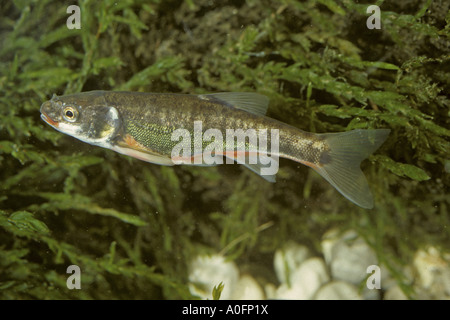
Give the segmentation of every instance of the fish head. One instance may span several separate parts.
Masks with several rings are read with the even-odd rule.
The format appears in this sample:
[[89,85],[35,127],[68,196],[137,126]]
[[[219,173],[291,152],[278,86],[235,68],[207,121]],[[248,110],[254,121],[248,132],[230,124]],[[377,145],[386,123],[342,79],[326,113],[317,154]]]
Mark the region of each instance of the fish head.
[[109,148],[114,138],[118,135],[121,128],[121,121],[119,112],[115,107],[107,105],[101,93],[96,91],[63,96],[59,96],[53,95],[52,99],[43,103],[40,109],[42,119],[56,130],[91,144]]

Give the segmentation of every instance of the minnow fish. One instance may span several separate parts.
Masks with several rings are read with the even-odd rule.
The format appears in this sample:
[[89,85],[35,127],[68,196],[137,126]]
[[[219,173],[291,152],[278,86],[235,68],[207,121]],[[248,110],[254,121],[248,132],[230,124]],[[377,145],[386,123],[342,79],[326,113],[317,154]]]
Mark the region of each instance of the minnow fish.
[[[201,123],[200,138],[207,132],[207,128],[215,128],[214,142],[221,135],[225,136],[231,130],[248,132],[254,129],[258,137],[269,129],[277,132],[266,140],[266,147],[259,149],[251,139],[235,142],[231,146],[222,142],[215,144],[213,154],[230,159],[242,164],[259,174],[268,181],[275,182],[275,174],[262,174],[263,170],[269,162],[262,162],[262,156],[271,156],[270,161],[277,161],[278,157],[286,158],[307,165],[315,170],[349,200],[359,206],[368,209],[373,207],[373,198],[364,175],[360,169],[360,163],[377,149],[387,139],[390,129],[355,130],[341,133],[310,133],[271,118],[265,116],[269,102],[267,97],[254,93],[224,93],[193,95],[182,94],[93,91],[69,95],[59,96],[54,95],[51,100],[43,103],[40,110],[42,119],[55,129],[90,144],[105,148],[146,161],[162,165],[171,165],[183,163],[205,165],[205,160],[196,161],[205,153],[208,144],[203,141],[199,145],[195,138],[188,142],[192,152],[175,157],[173,153],[175,148],[180,146],[179,138],[173,139],[178,129],[183,129],[196,136],[196,124]],[[240,155],[249,157],[252,152],[260,157],[253,163],[246,163]]]

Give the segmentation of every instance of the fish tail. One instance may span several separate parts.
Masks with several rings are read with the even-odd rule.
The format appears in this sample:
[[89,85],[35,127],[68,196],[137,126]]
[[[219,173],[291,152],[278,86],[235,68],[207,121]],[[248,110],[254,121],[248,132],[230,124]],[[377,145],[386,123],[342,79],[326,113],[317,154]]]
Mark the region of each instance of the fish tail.
[[318,164],[311,166],[345,197],[357,205],[364,208],[369,209],[373,208],[373,198],[366,179],[360,168],[360,163],[380,147],[386,139],[390,131],[389,129],[376,129],[374,130],[357,130],[341,133],[334,133],[318,134],[319,137],[324,140],[328,146],[328,150],[322,153]]

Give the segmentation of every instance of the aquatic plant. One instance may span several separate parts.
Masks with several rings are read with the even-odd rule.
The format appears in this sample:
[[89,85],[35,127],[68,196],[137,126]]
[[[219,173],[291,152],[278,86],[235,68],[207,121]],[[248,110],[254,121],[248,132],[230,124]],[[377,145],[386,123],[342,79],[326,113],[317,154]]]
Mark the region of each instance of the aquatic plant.
[[[343,230],[354,229],[374,248],[380,261],[386,265],[409,297],[415,296],[401,270],[416,249],[429,243],[441,249],[449,245],[450,100],[449,53],[450,21],[449,4],[443,1],[378,1],[381,11],[381,29],[367,29],[367,5],[348,0],[208,1],[141,1],[79,1],[82,29],[67,29],[67,6],[55,1],[3,1],[0,7],[0,287],[1,299],[34,298],[44,299],[63,298],[95,299],[118,298],[191,298],[186,282],[188,262],[198,253],[221,252],[265,277],[270,277],[272,257],[274,250],[289,239],[305,243],[319,251],[320,236],[333,226]],[[388,128],[392,130],[388,142],[362,166],[375,197],[375,208],[369,211],[356,207],[341,196],[314,172],[289,161],[282,161],[276,184],[266,183],[259,177],[236,166],[224,166],[208,168],[156,166],[84,144],[49,128],[39,118],[39,106],[53,94],[73,93],[95,89],[195,93],[226,91],[253,91],[270,96],[269,116],[312,132],[336,132],[359,128]],[[82,290],[67,290],[68,265],[81,266]]]

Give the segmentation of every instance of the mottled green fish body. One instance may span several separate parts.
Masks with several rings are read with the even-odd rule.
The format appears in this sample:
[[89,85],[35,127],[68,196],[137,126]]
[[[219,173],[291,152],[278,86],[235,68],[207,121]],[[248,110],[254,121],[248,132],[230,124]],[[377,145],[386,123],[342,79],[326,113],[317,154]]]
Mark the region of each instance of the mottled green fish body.
[[[175,159],[173,154],[182,139],[177,133],[186,132],[191,140],[188,144],[192,158],[180,157],[183,163],[202,165],[206,162],[197,161],[218,137],[223,137],[222,143],[216,145],[215,154],[229,159],[233,159],[261,175],[267,180],[274,182],[276,178],[271,174],[265,175],[258,171],[264,167],[263,162],[248,163],[239,158],[238,154],[244,154],[248,157],[255,149],[260,156],[264,154],[274,161],[279,157],[290,159],[312,167],[348,199],[361,207],[368,208],[373,207],[373,200],[366,180],[360,169],[360,162],[371,154],[382,144],[389,134],[388,129],[364,130],[357,130],[341,133],[316,134],[305,132],[279,121],[265,116],[268,105],[267,97],[254,93],[222,93],[198,95],[125,92],[94,91],[55,97],[41,105],[41,118],[57,130],[91,144],[99,146],[146,161],[164,165],[180,164]],[[232,145],[225,143],[230,132],[254,132],[258,138],[265,135],[267,144],[266,149],[261,149],[259,144],[261,140],[252,140],[249,136],[244,140],[234,139]],[[204,139],[207,132],[214,132],[214,139]]]

